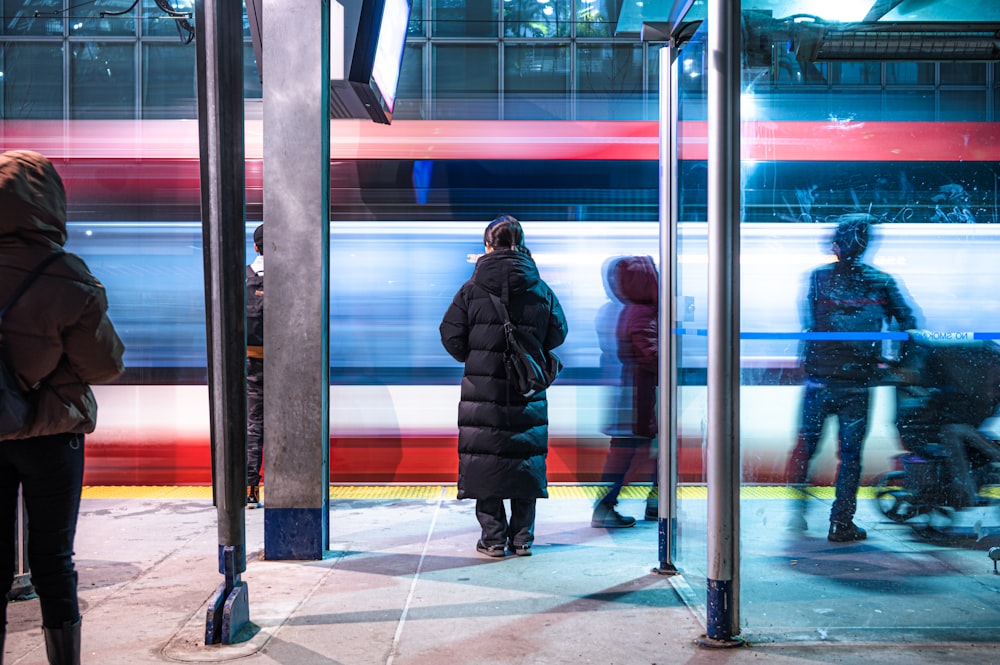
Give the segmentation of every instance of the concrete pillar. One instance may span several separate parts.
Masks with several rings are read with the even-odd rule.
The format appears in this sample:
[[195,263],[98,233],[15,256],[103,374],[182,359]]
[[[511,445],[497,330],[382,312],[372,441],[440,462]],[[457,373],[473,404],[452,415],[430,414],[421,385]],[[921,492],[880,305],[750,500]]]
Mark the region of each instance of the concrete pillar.
[[266,559],[321,559],[329,545],[329,361],[328,357],[329,315],[329,88],[330,6],[326,0],[285,0],[263,3],[262,15],[264,183],[263,204],[265,235],[264,469],[265,481],[264,553]]

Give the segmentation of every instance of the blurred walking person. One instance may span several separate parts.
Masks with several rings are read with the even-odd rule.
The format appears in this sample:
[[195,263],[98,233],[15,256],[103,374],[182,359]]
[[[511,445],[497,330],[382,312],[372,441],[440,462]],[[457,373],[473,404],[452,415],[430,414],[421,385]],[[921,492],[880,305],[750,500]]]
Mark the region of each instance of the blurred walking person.
[[[809,277],[807,296],[803,308],[804,331],[814,333],[845,333],[842,339],[810,339],[805,342],[802,363],[806,376],[799,434],[787,464],[787,483],[796,486],[804,485],[826,421],[831,416],[837,417],[839,463],[836,476],[835,499],[831,510],[828,540],[835,542],[859,541],[867,537],[866,531],[854,523],[862,466],[863,444],[868,431],[869,389],[881,374],[882,342],[874,339],[848,339],[855,333],[879,333],[894,322],[901,330],[916,328],[914,312],[904,299],[894,278],[861,260],[869,244],[871,218],[866,215],[844,215],[836,228],[830,247],[837,261],[815,269]],[[800,499],[798,510],[788,526],[805,531],[804,501]]]
[[[625,484],[634,479],[654,483],[646,502],[645,519],[657,520],[656,474],[654,444],[658,429],[656,402],[658,379],[658,273],[652,258],[647,255],[615,258],[605,264],[605,282],[610,297],[620,303],[616,308],[611,300],[599,313],[598,332],[603,358],[606,352],[615,354],[620,371],[608,411],[607,423],[603,431],[611,436],[608,453],[603,467],[601,481],[609,484],[608,490],[595,505],[590,526],[597,528],[620,528],[633,526],[636,521],[634,517],[621,515],[616,508],[619,496]],[[611,331],[607,312],[617,312]]]

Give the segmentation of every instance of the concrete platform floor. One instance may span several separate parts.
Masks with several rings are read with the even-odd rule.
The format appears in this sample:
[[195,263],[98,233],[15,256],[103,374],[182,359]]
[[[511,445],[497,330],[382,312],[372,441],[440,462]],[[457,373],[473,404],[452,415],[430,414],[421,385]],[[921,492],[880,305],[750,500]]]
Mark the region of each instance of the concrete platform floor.
[[[685,488],[678,510],[678,576],[657,576],[657,524],[641,521],[631,529],[605,530],[588,526],[595,488],[554,487],[553,498],[539,502],[534,556],[491,559],[474,552],[478,531],[471,501],[454,501],[454,487],[332,489],[330,554],[320,562],[262,561],[264,509],[246,512],[251,628],[244,643],[204,645],[206,602],[223,579],[217,569],[217,513],[203,488],[152,488],[141,494],[125,488],[93,488],[84,493],[76,555],[83,617],[83,663],[107,665],[181,662],[302,665],[533,665],[589,663],[615,665],[873,663],[1000,663],[1000,580],[986,551],[1000,542],[991,529],[1000,529],[1000,511],[961,515],[951,538],[925,538],[909,527],[884,520],[871,501],[861,501],[858,522],[870,530],[868,541],[838,545],[825,540],[829,500],[819,491],[809,510],[810,529],[805,533],[785,531],[791,501],[774,488],[745,489],[741,503],[740,628],[744,646],[708,649],[697,641],[705,631],[705,488]],[[11,604],[4,663],[24,665],[46,663],[37,599]],[[631,488],[621,512],[642,516],[644,488]]]

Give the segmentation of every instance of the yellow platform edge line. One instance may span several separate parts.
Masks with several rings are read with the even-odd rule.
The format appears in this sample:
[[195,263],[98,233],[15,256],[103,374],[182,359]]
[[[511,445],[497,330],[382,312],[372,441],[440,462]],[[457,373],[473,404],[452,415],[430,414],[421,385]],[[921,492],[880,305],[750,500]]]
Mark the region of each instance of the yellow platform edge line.
[[[457,490],[454,485],[388,485],[330,485],[329,496],[331,500],[423,500],[456,499]],[[83,499],[159,499],[182,500],[212,500],[212,490],[211,486],[84,486],[82,494]],[[604,496],[608,486],[597,484],[550,484],[549,489],[549,499],[586,499],[595,500]],[[740,489],[740,499],[760,499],[787,500],[802,497],[799,490],[783,486],[746,485]],[[678,489],[678,497],[682,499],[706,499],[709,491],[705,485],[680,485]],[[651,490],[650,485],[631,485],[623,488],[619,498],[624,500],[648,498]],[[809,487],[805,492],[812,498],[830,500],[834,499],[834,487]],[[870,487],[862,487],[859,491],[859,499],[874,499],[874,490]],[[262,491],[262,497],[266,495],[266,486]]]

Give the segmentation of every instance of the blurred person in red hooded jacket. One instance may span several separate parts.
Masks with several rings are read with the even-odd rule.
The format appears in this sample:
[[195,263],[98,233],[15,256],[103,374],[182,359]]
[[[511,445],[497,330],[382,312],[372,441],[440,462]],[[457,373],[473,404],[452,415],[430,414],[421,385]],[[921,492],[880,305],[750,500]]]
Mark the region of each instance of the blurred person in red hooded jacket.
[[[603,432],[611,436],[609,451],[603,468],[601,480],[610,484],[607,492],[595,505],[590,526],[597,528],[618,528],[634,526],[636,519],[620,514],[617,509],[618,498],[625,484],[632,480],[652,482],[653,488],[647,497],[645,519],[657,520],[655,449],[654,444],[658,429],[656,404],[658,379],[658,273],[652,258],[648,256],[615,257],[605,263],[605,280],[610,300],[607,312],[617,311],[612,335],[607,318],[600,315],[597,324],[603,358],[614,353],[621,368]],[[613,300],[618,300],[620,307],[614,305]]]

